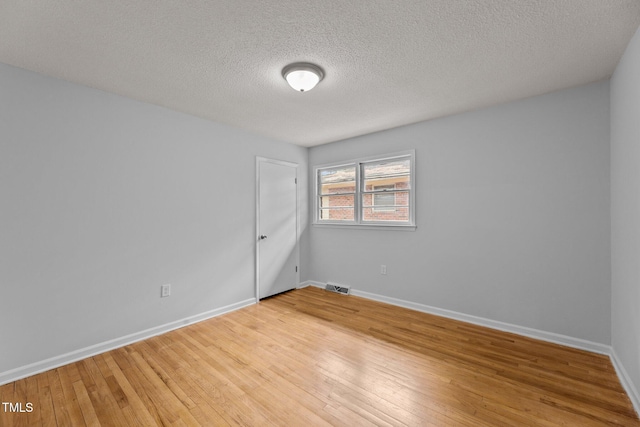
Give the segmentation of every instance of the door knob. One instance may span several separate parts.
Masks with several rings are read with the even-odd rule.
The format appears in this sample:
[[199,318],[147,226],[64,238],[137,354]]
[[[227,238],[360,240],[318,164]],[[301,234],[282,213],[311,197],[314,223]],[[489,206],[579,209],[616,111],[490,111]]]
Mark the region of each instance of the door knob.
[[260,235],[259,238],[261,240],[263,240],[267,238],[267,236],[265,235]]

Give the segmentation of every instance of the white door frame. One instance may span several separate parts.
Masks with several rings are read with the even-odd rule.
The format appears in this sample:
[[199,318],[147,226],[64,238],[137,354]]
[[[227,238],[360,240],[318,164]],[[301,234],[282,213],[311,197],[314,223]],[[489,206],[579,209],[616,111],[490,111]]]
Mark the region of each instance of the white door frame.
[[260,300],[259,296],[260,276],[260,238],[259,240],[260,230],[260,163],[265,162],[295,168],[296,182],[296,243],[295,252],[297,269],[296,276],[296,282],[299,286],[300,280],[300,244],[299,240],[300,236],[300,198],[298,182],[299,168],[298,163],[256,156],[256,190],[255,194],[256,202],[256,224],[254,236],[255,242],[255,299],[257,304]]

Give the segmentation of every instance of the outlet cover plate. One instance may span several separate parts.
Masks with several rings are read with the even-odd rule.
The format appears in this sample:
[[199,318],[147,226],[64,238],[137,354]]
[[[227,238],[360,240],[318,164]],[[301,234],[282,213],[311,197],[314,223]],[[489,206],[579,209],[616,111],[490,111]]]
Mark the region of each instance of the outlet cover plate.
[[170,284],[166,284],[161,286],[161,297],[167,297],[171,295],[171,286]]

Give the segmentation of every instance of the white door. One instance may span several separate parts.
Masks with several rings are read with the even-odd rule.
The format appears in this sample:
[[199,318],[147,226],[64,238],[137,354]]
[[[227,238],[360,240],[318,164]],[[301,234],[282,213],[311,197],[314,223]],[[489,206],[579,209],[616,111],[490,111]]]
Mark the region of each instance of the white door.
[[257,206],[257,264],[256,268],[257,276],[257,294],[260,299],[297,287],[298,267],[297,223],[298,219],[297,204],[297,164],[261,158],[257,158],[258,187]]

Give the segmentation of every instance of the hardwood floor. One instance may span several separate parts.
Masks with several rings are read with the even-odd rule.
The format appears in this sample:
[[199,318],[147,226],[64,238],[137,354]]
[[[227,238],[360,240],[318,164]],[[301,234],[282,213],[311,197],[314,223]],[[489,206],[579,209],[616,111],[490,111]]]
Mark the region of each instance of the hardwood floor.
[[32,403],[32,412],[9,413],[0,408],[0,426],[164,425],[335,426],[385,425],[484,426],[640,426],[639,421],[607,357],[350,296],[337,295],[312,287],[279,295],[246,308],[0,387],[1,402]]

